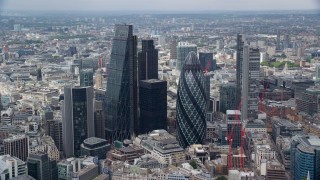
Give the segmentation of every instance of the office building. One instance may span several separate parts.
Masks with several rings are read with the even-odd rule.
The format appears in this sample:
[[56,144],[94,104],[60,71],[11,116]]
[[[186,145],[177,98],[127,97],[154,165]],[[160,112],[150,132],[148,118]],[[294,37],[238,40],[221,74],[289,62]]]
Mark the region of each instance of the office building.
[[226,113],[226,110],[236,109],[241,108],[236,106],[236,84],[234,83],[225,83],[227,84],[222,84],[221,83],[219,92],[220,94],[220,112]]
[[190,44],[186,42],[179,42],[177,48],[177,58],[176,69],[180,72],[181,72],[185,62],[186,58],[190,52],[195,52],[193,53],[197,54],[197,46],[194,44]]
[[300,96],[296,98],[297,109],[299,112],[301,111],[306,113],[310,115],[313,115],[320,112],[320,110],[318,107],[320,104],[320,87],[318,86],[312,86],[304,91]]
[[107,140],[99,138],[94,137],[90,137],[90,138],[85,139],[81,145],[81,155],[83,156],[87,156],[98,157],[98,159],[105,159],[106,157],[107,152],[111,149],[111,147]]
[[147,134],[142,134],[135,138],[134,143],[138,143],[137,145],[141,146],[142,147],[144,152],[153,155],[151,156],[160,162],[160,163],[170,165],[175,165],[183,163],[186,159],[184,150],[179,144],[179,143],[176,138],[164,130],[155,130]]
[[310,178],[310,180],[316,180],[320,179],[320,140],[318,137],[312,136],[296,136],[292,138],[290,151],[291,165],[291,176],[293,180],[300,180],[306,178],[307,178],[309,172]]
[[200,63],[195,52],[190,52],[186,58],[180,77],[178,88],[176,108],[177,130],[177,138],[181,146],[185,148],[193,144],[203,144],[205,139],[206,133],[206,124],[207,104],[207,100],[205,88],[205,80],[204,75],[201,69]]
[[103,107],[103,101],[97,100],[95,100],[94,103],[94,117],[95,131],[95,135],[96,137],[104,139],[105,137],[105,121]]
[[48,136],[52,137],[53,141],[54,141],[55,145],[61,153],[63,150],[63,140],[62,123],[62,117],[60,116],[61,117],[56,116],[53,120],[50,120],[46,122],[47,126],[47,132],[46,130]]
[[243,69],[242,71],[243,55],[244,37],[242,35],[238,34],[237,37],[237,41],[236,58],[236,100],[235,102],[236,106],[240,105],[241,101],[242,83],[242,75]]
[[178,43],[176,37],[173,37],[170,43],[170,59],[177,59],[177,47]]
[[258,107],[259,99],[259,88],[260,66],[260,54],[259,49],[249,48],[249,46],[245,45],[243,49],[242,75],[241,104],[241,112],[243,120],[252,119],[256,119],[258,116],[259,111]]
[[286,172],[284,166],[280,163],[276,161],[271,161],[267,163],[266,168],[266,180],[286,180],[286,174],[285,174]]
[[139,53],[138,51],[138,72],[139,76],[138,79],[141,80],[154,79],[158,79],[158,50],[156,49],[155,48],[153,40],[142,40],[142,49]]
[[89,86],[93,86],[94,82],[93,84],[93,70],[91,69],[84,69],[80,70],[80,86],[83,87]]
[[137,47],[137,37],[133,35],[133,29],[132,25],[115,25],[115,36],[113,40],[113,47],[111,53],[110,63],[108,67],[108,76],[106,96],[105,106],[106,110],[105,131],[106,139],[112,142],[115,140],[123,140],[131,137],[134,129],[134,124],[137,120],[137,59],[136,55]]
[[22,161],[26,161],[28,156],[28,145],[29,141],[27,136],[23,135],[16,135],[18,136],[13,136],[6,139],[5,138],[3,142],[4,146],[4,154],[8,154],[12,156],[16,157],[22,160]]
[[64,152],[66,157],[76,156],[80,156],[80,145],[86,138],[95,136],[94,127],[94,117],[93,100],[94,96],[92,87],[64,87],[64,99],[62,111],[63,121],[63,142]]
[[153,79],[146,80],[140,81],[139,93],[140,111],[140,118],[139,122],[138,127],[139,134],[144,134],[152,131],[158,129],[167,129],[167,82],[165,81]]
[[4,156],[0,156],[0,179],[3,180],[8,180],[18,176],[25,175],[27,174],[27,166],[25,162],[16,157],[8,155],[2,155]]
[[73,173],[73,178],[71,179],[75,180],[73,179],[80,180],[89,180],[93,179],[98,176],[99,176],[99,169],[98,165],[89,165],[83,168],[79,171],[75,173]]
[[241,133],[242,125],[241,116],[241,112],[238,110],[227,110],[226,114],[227,130],[227,136],[231,136],[232,140],[232,148],[236,148],[240,146],[241,144]]
[[47,154],[46,153],[42,153],[38,152],[34,154],[29,154],[28,161],[27,159],[28,175],[29,175],[38,180],[54,180],[54,177],[57,177],[57,170],[56,163],[55,161],[51,162]]
[[285,137],[292,137],[296,135],[303,134],[303,130],[301,126],[299,124],[295,124],[288,120],[280,119],[278,120],[274,120],[272,124],[272,137],[275,143],[278,137],[280,136]]
[[216,70],[217,68],[216,60],[214,59],[213,58],[213,53],[211,53],[199,52],[199,59],[201,66],[202,70],[208,72]]

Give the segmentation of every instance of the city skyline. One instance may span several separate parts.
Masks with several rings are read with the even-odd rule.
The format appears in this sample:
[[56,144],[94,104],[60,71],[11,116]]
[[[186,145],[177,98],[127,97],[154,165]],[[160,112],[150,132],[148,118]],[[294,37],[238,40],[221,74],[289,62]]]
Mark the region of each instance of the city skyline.
[[0,3],[1,10],[26,10],[39,11],[46,10],[59,11],[63,10],[78,11],[225,11],[223,10],[232,11],[246,11],[251,10],[255,11],[274,10],[318,10],[320,7],[320,2],[316,0],[308,0],[304,1],[298,0],[293,0],[288,3],[288,1],[282,0],[257,1],[251,0],[242,0],[240,4],[237,0],[229,0],[225,1],[217,0],[202,0],[201,2],[194,0],[188,0],[187,2],[180,0],[171,1],[167,0],[150,2],[146,0],[134,0],[136,1],[127,0],[113,1],[93,0],[89,2],[82,0],[72,0],[66,1],[58,0],[54,1],[32,0],[27,1],[7,0],[1,0]]

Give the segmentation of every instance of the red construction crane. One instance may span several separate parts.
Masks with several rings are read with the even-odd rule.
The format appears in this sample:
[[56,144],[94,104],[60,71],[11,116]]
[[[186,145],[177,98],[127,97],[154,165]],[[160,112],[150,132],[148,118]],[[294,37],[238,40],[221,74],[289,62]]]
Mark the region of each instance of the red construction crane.
[[211,68],[212,60],[209,60],[205,67],[204,72],[204,73],[208,73]]
[[[244,144],[245,130],[242,126],[241,119],[240,121],[239,114],[237,113],[235,113],[236,117],[236,123],[233,123],[232,126],[231,131],[227,132],[227,139],[229,143],[229,147],[228,162],[228,168],[229,170],[233,168],[233,150],[232,146],[233,142],[233,139],[235,139],[237,135],[234,133],[234,129],[237,124],[239,128],[240,126],[240,137],[241,135],[240,142],[240,169],[243,169],[244,167],[244,149],[243,151]],[[241,101],[238,107],[238,110],[240,110],[241,105]]]

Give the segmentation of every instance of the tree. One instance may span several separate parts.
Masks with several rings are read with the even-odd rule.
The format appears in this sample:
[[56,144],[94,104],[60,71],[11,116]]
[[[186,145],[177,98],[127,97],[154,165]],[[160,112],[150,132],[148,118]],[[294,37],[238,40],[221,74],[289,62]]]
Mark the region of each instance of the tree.
[[189,164],[194,168],[192,169],[197,169],[197,164],[195,160],[190,161]]
[[217,180],[226,180],[228,179],[224,176],[219,176],[219,177],[215,179]]

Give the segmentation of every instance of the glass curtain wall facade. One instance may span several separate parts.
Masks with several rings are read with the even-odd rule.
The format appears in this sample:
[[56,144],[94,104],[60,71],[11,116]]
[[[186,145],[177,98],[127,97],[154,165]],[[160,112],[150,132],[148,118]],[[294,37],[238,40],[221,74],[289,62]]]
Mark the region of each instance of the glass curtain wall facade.
[[108,66],[108,76],[106,96],[105,105],[104,105],[106,114],[105,127],[105,132],[106,138],[111,143],[115,140],[123,140],[131,137],[134,129],[134,124],[137,119],[137,52],[137,37],[133,35],[133,29],[132,25],[115,25],[115,33],[111,55],[110,63]]
[[65,98],[63,108],[63,144],[64,150],[66,157],[79,156],[81,155],[80,146],[83,141],[87,138],[95,136],[94,129],[94,124],[93,95],[93,87],[64,87],[64,94]]
[[183,68],[181,72],[180,77],[178,88],[176,109],[177,111],[177,138],[181,146],[185,148],[193,144],[203,144],[205,139],[206,133],[206,120],[207,106],[205,86],[205,80],[204,75],[201,68],[200,63],[195,52],[190,52],[186,58]]
[[138,58],[139,66],[138,70],[139,74],[139,80],[154,79],[158,79],[158,51],[159,50],[155,49],[154,42],[153,40],[142,40],[142,49],[138,54]]

